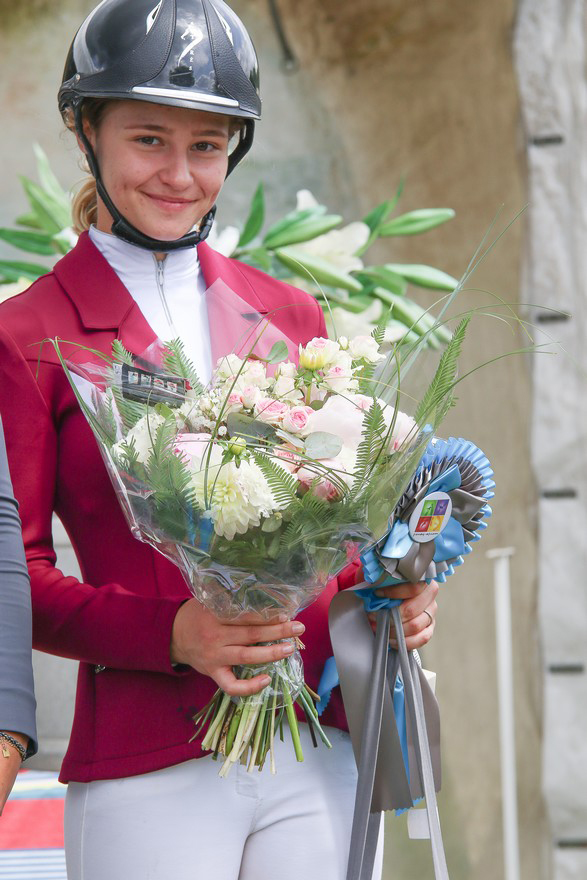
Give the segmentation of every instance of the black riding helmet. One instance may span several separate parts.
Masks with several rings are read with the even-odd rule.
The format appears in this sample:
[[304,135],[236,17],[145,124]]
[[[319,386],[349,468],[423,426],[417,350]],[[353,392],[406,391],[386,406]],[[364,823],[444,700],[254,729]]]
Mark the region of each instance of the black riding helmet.
[[243,23],[222,0],[112,0],[103,0],[84,21],[73,40],[67,59],[58,98],[60,113],[73,112],[76,130],[86,149],[88,162],[100,195],[113,218],[112,232],[127,241],[153,251],[165,251],[194,246],[207,236],[213,222],[215,207],[202,219],[199,231],[189,233],[174,241],[159,241],[142,233],[122,216],[110,198],[103,184],[95,154],[83,130],[82,105],[85,98],[138,100],[238,117],[244,121],[237,145],[229,158],[228,175],[252,146],[255,121],[261,114],[258,65],[255,49]]

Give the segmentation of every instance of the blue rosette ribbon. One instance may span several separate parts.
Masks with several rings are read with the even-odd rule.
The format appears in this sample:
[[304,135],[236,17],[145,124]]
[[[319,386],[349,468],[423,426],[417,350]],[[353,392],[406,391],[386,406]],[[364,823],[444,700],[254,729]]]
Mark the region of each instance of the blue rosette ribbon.
[[[488,503],[494,494],[493,472],[485,454],[473,443],[462,438],[432,439],[428,445],[411,480],[389,518],[389,528],[372,547],[361,555],[365,583],[353,591],[362,599],[365,611],[374,612],[399,606],[401,600],[376,596],[375,588],[434,580],[443,584],[470,552],[474,543],[480,538],[492,513]],[[405,698],[401,675],[394,679],[392,693],[394,714],[408,778],[409,774]],[[320,715],[326,708],[333,688],[340,683],[334,656],[326,662],[318,688]]]

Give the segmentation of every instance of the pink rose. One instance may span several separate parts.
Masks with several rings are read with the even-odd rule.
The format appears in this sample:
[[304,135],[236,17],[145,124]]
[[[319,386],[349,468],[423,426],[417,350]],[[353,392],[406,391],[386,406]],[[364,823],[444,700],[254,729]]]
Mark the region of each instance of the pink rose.
[[281,424],[284,417],[289,410],[289,406],[286,404],[268,397],[263,397],[255,404],[255,416],[260,420],[273,425],[277,425]]
[[243,408],[243,404],[242,402],[241,395],[234,391],[229,394],[224,411],[225,414],[237,411]]
[[309,417],[315,412],[312,408],[307,406],[294,406],[284,415],[282,423],[284,430],[296,434],[300,433],[306,429]]
[[357,387],[356,379],[355,381],[351,369],[341,365],[334,365],[327,370],[323,378],[323,384],[330,390],[337,393],[343,393]]

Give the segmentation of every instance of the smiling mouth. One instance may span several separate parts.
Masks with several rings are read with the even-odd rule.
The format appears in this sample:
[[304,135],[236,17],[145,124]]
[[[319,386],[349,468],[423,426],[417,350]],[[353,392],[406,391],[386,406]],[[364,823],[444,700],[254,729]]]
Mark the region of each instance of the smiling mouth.
[[153,201],[170,208],[175,208],[180,210],[188,206],[191,206],[195,204],[195,200],[189,199],[172,198],[165,196],[147,193],[143,194]]

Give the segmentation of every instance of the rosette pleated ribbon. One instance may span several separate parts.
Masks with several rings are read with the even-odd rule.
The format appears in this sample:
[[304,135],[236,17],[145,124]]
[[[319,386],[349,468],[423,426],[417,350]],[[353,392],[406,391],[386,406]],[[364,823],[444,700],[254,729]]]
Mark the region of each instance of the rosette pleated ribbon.
[[[440,784],[440,724],[438,704],[414,653],[407,651],[398,600],[382,599],[374,594],[375,587],[434,580],[442,583],[461,564],[486,527],[491,510],[487,503],[493,495],[493,472],[485,455],[471,441],[453,438],[431,440],[410,482],[389,518],[389,529],[362,557],[365,582],[336,595],[330,607],[330,630],[336,665],[358,767],[358,782],[346,880],[371,880],[382,811],[408,809],[424,796],[436,880],[449,880],[436,799]],[[392,619],[397,634],[398,650],[389,649],[389,634]],[[364,610],[377,612],[376,637],[372,632]],[[337,681],[331,664],[329,685],[333,686]],[[404,688],[398,687],[398,675]]]

